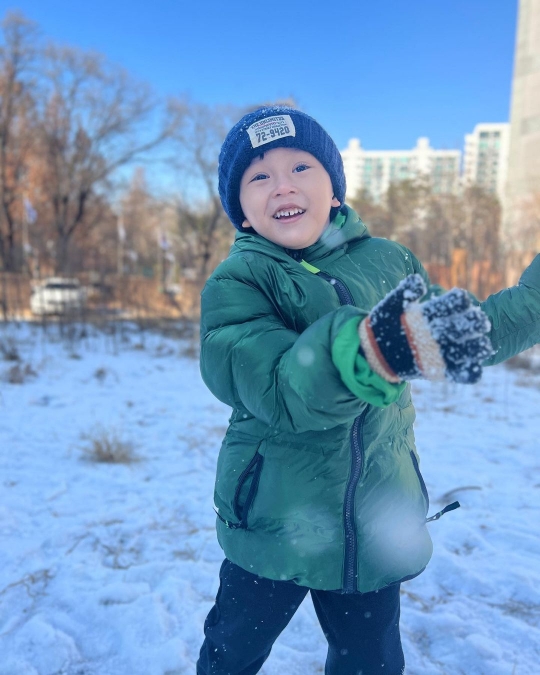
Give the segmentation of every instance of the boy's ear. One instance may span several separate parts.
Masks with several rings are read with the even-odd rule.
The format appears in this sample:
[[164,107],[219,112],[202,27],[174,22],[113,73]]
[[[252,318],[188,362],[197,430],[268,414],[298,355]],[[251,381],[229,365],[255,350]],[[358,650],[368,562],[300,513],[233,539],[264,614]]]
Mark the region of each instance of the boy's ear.
[[337,207],[341,206],[341,203],[334,195],[331,202],[331,206],[333,207]]
[[248,229],[246,228],[251,228],[251,225],[247,219],[245,219],[242,224],[242,227]]

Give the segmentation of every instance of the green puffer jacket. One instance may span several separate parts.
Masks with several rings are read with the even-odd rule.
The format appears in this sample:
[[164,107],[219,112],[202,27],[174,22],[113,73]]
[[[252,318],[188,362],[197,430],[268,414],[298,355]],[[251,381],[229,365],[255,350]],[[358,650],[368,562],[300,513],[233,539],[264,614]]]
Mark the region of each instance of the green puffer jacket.
[[[433,547],[425,524],[429,497],[419,469],[413,431],[414,414],[409,384],[390,385],[370,370],[358,352],[357,322],[407,275],[419,272],[429,284],[425,270],[411,252],[395,242],[371,237],[355,212],[346,207],[317,243],[301,252],[305,264],[294,259],[285,249],[255,234],[238,233],[228,258],[213,272],[202,293],[201,370],[204,381],[217,398],[233,408],[230,423],[219,454],[215,492],[218,540],[227,558],[247,570],[270,579],[289,580],[315,589],[368,592],[419,574],[429,561]],[[540,341],[540,255],[523,275],[519,285],[492,296],[480,305],[492,321],[491,340],[497,352],[486,365],[500,362]],[[442,291],[430,286],[431,294]]]

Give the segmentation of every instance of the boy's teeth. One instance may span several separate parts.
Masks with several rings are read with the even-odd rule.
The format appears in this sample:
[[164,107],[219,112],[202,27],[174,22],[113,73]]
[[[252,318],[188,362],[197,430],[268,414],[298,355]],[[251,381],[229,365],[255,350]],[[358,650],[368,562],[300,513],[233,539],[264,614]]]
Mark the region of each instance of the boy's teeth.
[[294,208],[296,209],[290,209],[278,211],[274,216],[274,218],[278,219],[282,217],[290,216],[298,214],[301,214],[305,212],[304,210],[299,208]]

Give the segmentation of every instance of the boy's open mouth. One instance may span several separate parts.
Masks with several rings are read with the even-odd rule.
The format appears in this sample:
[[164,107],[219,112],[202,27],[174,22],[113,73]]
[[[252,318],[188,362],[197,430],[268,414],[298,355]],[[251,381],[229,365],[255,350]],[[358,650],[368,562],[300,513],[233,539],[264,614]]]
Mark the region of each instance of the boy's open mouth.
[[302,209],[298,207],[294,207],[292,208],[286,208],[278,210],[273,216],[274,219],[283,220],[291,219],[296,216],[304,214],[306,209]]

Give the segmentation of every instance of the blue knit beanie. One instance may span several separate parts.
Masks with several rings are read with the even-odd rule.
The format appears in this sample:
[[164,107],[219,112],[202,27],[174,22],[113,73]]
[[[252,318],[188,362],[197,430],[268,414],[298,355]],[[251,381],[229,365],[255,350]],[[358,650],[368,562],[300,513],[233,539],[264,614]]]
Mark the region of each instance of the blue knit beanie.
[[240,231],[245,218],[239,200],[241,179],[246,169],[254,158],[267,151],[278,147],[295,148],[308,152],[317,158],[330,176],[335,197],[343,204],[345,199],[346,183],[342,159],[338,149],[328,133],[310,116],[293,108],[282,106],[270,106],[261,108],[245,115],[229,132],[221,148],[218,171],[219,183],[219,194],[224,209],[234,226]]

